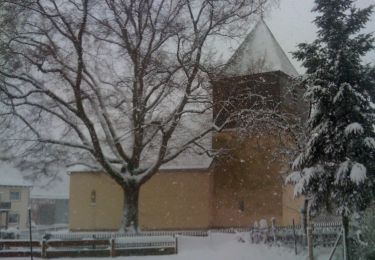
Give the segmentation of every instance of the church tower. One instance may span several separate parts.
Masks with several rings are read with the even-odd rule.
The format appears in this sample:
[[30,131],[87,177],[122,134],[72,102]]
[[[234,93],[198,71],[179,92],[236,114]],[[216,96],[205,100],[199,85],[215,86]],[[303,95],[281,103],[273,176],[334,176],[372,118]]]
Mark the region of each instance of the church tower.
[[[292,201],[290,189],[284,187],[283,175],[288,169],[288,163],[282,160],[278,155],[279,147],[287,145],[293,145],[288,136],[280,136],[279,132],[262,129],[261,112],[253,120],[254,127],[247,128],[242,116],[237,116],[247,110],[263,110],[288,113],[301,116],[307,108],[301,101],[302,91],[292,88],[294,79],[298,74],[263,19],[260,19],[227,63],[222,72],[213,83],[213,100],[214,104],[213,119],[217,126],[225,124],[225,128],[222,132],[213,134],[213,148],[225,151],[214,163],[213,212],[212,227],[223,227],[248,226],[254,222],[264,218],[268,220],[274,218],[280,223],[288,224],[286,220],[299,219],[298,211],[300,202]],[[245,135],[241,136],[239,129],[245,129]]]
[[226,65],[223,71],[224,76],[230,77],[231,76],[244,76],[252,74],[279,71],[284,73],[292,77],[298,76],[298,73],[291,63],[269,28],[266,24],[263,19],[260,19],[255,26],[229,60]]

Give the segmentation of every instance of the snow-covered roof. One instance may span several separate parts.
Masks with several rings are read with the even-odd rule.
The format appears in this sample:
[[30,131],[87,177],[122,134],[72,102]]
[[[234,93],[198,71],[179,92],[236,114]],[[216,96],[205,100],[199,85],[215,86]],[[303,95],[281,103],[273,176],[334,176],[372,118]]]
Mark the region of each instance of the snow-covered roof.
[[7,163],[1,161],[0,166],[0,186],[22,186],[29,187],[33,185],[29,182],[30,181],[25,180],[22,173],[11,165]]
[[62,169],[54,178],[46,177],[39,178],[38,180],[33,183],[32,181],[24,178],[30,173],[26,172],[22,172],[13,165],[11,163],[0,161],[0,186],[15,186],[26,187],[31,188],[30,193],[30,198],[56,199],[69,199],[69,179],[66,173],[66,169]]
[[261,19],[255,26],[229,60],[224,68],[223,73],[224,76],[240,76],[264,72],[281,71],[291,76],[297,76],[298,73],[275,38],[263,19]]
[[57,173],[56,177],[52,178],[43,178],[36,183],[34,183],[33,187],[29,196],[33,199],[69,199],[69,177],[67,173],[65,167]]
[[[201,159],[199,160],[193,157],[196,157],[194,156],[188,157],[190,156],[185,154],[185,160],[173,160],[172,162],[165,164],[160,167],[160,171],[169,171],[173,170],[177,171],[190,170],[204,170],[210,168],[211,165],[213,161],[213,159],[205,155],[200,155]],[[96,172],[96,171],[84,165],[76,165],[68,168],[68,173],[91,172]]]
[[[181,160],[175,160],[172,162],[161,166],[159,170],[195,170],[208,169],[211,165],[214,159],[205,155],[190,155],[190,158],[188,157],[189,155],[185,154],[184,156],[184,160],[180,159]],[[196,157],[201,157],[199,158]]]
[[[46,192],[42,194],[41,195],[38,191],[37,194],[31,192],[30,194],[30,198],[32,199],[39,200],[68,200],[69,198],[69,194],[64,193],[58,194],[60,193],[50,193]],[[34,190],[33,188],[32,192]]]

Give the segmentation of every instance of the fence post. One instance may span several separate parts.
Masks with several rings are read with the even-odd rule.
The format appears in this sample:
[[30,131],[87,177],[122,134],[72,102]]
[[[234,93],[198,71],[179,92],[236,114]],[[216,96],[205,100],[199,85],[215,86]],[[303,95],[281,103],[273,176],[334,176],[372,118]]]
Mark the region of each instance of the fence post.
[[96,249],[96,247],[95,242],[96,238],[95,234],[92,235],[93,241],[92,248],[95,249]]
[[115,255],[115,240],[116,239],[112,238],[110,240],[110,255],[111,257],[115,257],[116,253]]
[[313,235],[312,231],[313,231],[312,223],[309,223],[309,224],[307,228],[307,238],[308,250],[308,254],[309,260],[314,260],[313,251]]
[[30,254],[31,260],[33,260],[33,248],[32,241],[33,243],[32,238],[32,226],[31,213],[31,209],[29,206],[28,211],[28,216],[29,232],[30,248]]
[[276,220],[273,216],[273,218],[271,218],[271,225],[273,237],[274,242],[275,244],[277,243],[276,239],[277,241],[276,236]]
[[47,244],[45,239],[42,240],[41,251],[41,257],[43,258],[47,258],[47,251],[46,253],[47,248]]
[[296,236],[295,227],[295,223],[294,218],[292,223],[293,225],[293,231],[294,245],[295,255],[297,255],[297,245]]
[[303,231],[304,239],[303,243],[306,245],[307,243],[307,218],[308,204],[308,200],[305,199],[304,201],[304,205],[302,206],[300,210],[301,218],[301,227]]

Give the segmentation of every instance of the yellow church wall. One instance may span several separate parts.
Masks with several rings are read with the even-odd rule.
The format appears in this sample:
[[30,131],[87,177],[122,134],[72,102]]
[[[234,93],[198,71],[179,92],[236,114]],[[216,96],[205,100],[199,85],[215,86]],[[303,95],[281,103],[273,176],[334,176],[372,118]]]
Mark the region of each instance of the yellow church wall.
[[141,228],[146,230],[169,229],[205,229],[210,226],[212,211],[211,205],[212,187],[212,174],[209,172],[198,172],[191,170],[192,171],[164,172],[159,173],[148,181],[141,189],[140,198],[140,224]]
[[[167,171],[159,173],[154,176],[145,184],[141,188],[139,202],[139,221],[141,229],[145,230],[170,229],[202,229],[206,228],[210,225],[211,215],[212,176],[210,172],[198,170],[184,170],[180,171]],[[70,174],[70,191],[69,226],[70,230],[117,230],[120,228],[123,204],[123,193],[121,187],[108,176],[102,173],[84,172],[75,172]],[[92,190],[95,190],[96,196],[96,203],[91,202]]]
[[[70,191],[69,214],[69,229],[77,231],[80,230],[118,230],[121,222],[123,199],[123,193],[121,187],[113,180],[108,176],[102,173],[94,172],[75,172],[70,174]],[[93,203],[91,197],[94,190],[96,194],[96,203]]]
[[[279,225],[291,224],[294,218],[296,224],[300,222],[299,210],[302,204],[302,199],[293,199],[292,186],[285,186],[283,176],[288,170],[287,163],[282,161],[278,155],[277,150],[279,145],[284,146],[291,142],[284,138],[282,143],[273,133],[265,132],[252,137],[238,138],[238,133],[234,130],[226,130],[221,133],[216,133],[213,137],[213,148],[226,148],[230,156],[223,155],[215,159],[213,165],[208,169],[195,169],[163,170],[154,176],[141,187],[139,205],[139,222],[142,230],[201,229],[231,227],[249,227],[256,221],[263,219],[270,221],[273,217]],[[102,173],[82,172],[71,173],[70,196],[70,230],[119,230],[122,216],[123,194],[121,187],[108,176]],[[96,193],[96,203],[91,203],[91,194],[94,189]]]

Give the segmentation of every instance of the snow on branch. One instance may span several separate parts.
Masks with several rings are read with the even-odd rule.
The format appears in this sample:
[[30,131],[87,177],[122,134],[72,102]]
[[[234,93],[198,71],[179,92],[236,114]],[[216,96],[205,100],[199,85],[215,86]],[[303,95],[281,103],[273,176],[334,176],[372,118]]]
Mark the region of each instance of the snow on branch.
[[367,171],[366,167],[362,164],[358,163],[354,163],[352,166],[350,173],[350,177],[351,181],[358,185],[362,183],[366,180],[367,176]]
[[363,134],[364,130],[362,126],[359,123],[355,122],[353,123],[352,123],[346,126],[344,131],[346,136],[352,135],[356,135]]

